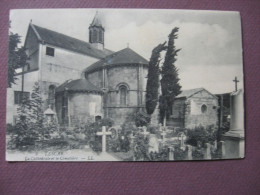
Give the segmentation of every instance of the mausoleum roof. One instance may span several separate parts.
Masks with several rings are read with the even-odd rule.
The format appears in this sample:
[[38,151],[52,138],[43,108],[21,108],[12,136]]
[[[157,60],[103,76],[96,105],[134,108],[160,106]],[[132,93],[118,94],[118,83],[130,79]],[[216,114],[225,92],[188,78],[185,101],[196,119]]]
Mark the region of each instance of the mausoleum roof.
[[89,81],[86,79],[78,79],[76,80],[71,80],[67,81],[56,88],[55,92],[62,92],[67,91],[72,92],[88,92],[103,93],[101,89],[100,89],[94,85]]
[[44,42],[48,44],[66,49],[76,52],[86,55],[88,55],[99,59],[103,58],[108,55],[112,54],[113,52],[107,49],[101,50],[95,48],[89,43],[57,32],[32,24],[30,24],[30,26],[33,30],[37,37],[38,41]]
[[97,62],[93,64],[84,70],[84,72],[91,72],[102,68],[108,66],[120,65],[129,64],[141,64],[148,65],[149,62],[144,58],[131,49],[130,48],[126,48],[124,49],[107,56],[103,58]]
[[196,88],[194,89],[184,90],[177,96],[175,97],[178,98],[188,98],[199,92],[204,90],[205,91],[215,97],[217,97],[206,90],[207,89],[201,88]]

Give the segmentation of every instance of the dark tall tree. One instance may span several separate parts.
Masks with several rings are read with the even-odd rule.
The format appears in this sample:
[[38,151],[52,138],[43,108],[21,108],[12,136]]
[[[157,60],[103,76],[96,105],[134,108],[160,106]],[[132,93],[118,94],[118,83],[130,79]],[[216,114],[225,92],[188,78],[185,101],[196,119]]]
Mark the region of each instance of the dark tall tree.
[[23,47],[19,48],[18,45],[21,41],[21,37],[17,34],[10,32],[9,37],[9,49],[8,68],[8,87],[12,87],[12,84],[15,84],[15,81],[18,79],[15,77],[16,71],[15,73],[15,69],[23,67],[27,65],[28,56],[26,54],[26,49]]
[[158,97],[159,79],[159,74],[160,74],[159,70],[160,56],[160,52],[164,50],[166,50],[167,47],[165,46],[166,42],[162,43],[164,44],[160,44],[153,49],[149,64],[148,71],[148,76],[146,90],[146,109],[147,113],[151,115],[154,111],[156,107],[158,101]]
[[165,60],[163,64],[161,73],[162,77],[161,82],[162,95],[160,98],[160,107],[159,105],[160,110],[161,122],[165,122],[166,118],[169,114],[172,107],[173,102],[176,96],[181,93],[181,87],[179,83],[178,70],[175,65],[177,54],[180,50],[181,49],[176,49],[175,45],[175,41],[178,37],[177,33],[178,33],[179,28],[175,27],[171,32],[169,35],[168,48],[165,56]]

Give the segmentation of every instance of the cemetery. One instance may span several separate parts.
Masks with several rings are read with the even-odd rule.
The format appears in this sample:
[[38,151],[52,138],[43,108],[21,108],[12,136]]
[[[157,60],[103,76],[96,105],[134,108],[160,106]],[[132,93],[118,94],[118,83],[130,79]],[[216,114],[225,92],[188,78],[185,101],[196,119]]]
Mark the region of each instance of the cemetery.
[[[55,123],[52,112],[45,112],[48,116],[46,119],[46,130],[39,139],[31,140],[31,144],[24,146],[21,142],[26,138],[27,145],[29,143],[26,134],[18,134],[12,143],[11,141],[7,146],[10,149],[14,148],[20,150],[30,150],[34,151],[47,150],[58,151],[75,150],[79,149],[83,151],[92,151],[97,155],[102,155],[107,154],[112,156],[119,161],[171,161],[194,160],[205,160],[224,159],[233,157],[242,158],[244,155],[244,146],[243,123],[243,119],[241,114],[237,114],[237,109],[241,109],[241,101],[243,101],[241,90],[231,94],[231,130],[226,133],[218,140],[217,134],[218,130],[212,126],[205,128],[199,125],[193,129],[175,128],[171,126],[163,126],[162,124],[154,125],[149,124],[142,126],[136,126],[135,122],[126,122],[120,126],[116,126],[111,119],[102,119],[90,124],[80,124],[72,129],[60,127]],[[138,122],[140,116],[139,114],[136,122]],[[8,132],[12,132],[12,129],[8,129]],[[10,133],[9,136],[15,136]]]

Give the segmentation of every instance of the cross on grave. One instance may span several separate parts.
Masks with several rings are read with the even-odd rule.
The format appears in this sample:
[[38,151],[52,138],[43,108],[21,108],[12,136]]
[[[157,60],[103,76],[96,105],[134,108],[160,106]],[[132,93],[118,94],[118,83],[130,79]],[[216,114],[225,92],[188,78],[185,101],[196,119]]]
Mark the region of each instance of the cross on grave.
[[165,137],[167,133],[165,132],[167,131],[164,131],[161,133],[163,142],[165,141]]
[[181,133],[180,138],[181,136],[181,141],[180,139],[181,142],[180,147],[183,151],[185,148],[184,144],[184,140],[185,136],[184,133]]
[[236,79],[238,78],[236,76],[235,79],[232,81],[235,82],[235,91],[237,91],[237,83],[240,81]]
[[147,132],[147,127],[145,126],[144,125],[142,129],[143,129],[142,135],[143,134],[145,136],[149,135],[151,133]]
[[102,132],[99,132],[95,133],[99,136],[102,136],[102,152],[106,152],[106,137],[107,135],[111,135],[113,133],[109,132],[106,132],[106,127],[104,126],[102,126]]

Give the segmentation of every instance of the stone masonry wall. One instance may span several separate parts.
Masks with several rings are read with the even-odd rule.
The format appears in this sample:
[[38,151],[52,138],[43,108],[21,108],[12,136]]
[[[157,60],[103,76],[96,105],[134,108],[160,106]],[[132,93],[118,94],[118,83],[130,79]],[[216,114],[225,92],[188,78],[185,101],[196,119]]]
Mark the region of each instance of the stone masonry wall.
[[[210,125],[217,126],[218,122],[218,103],[217,99],[210,95],[205,94],[205,92],[201,92],[187,99],[186,105],[185,120],[185,127],[191,129],[197,126],[201,125],[205,127],[210,126]],[[202,106],[205,105],[207,109],[203,112]]]

